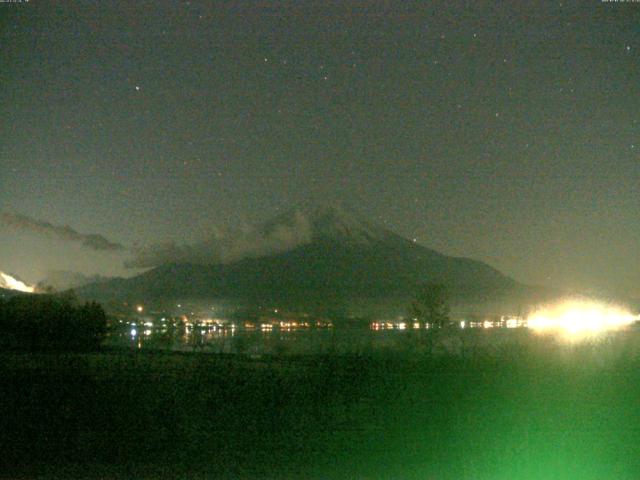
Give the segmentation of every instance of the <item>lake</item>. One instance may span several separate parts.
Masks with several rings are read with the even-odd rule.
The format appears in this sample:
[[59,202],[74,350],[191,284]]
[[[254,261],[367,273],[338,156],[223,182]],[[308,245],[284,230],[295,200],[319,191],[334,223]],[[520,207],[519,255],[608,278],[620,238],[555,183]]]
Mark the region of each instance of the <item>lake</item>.
[[431,351],[437,353],[459,354],[471,350],[492,351],[537,340],[544,343],[565,343],[573,348],[579,344],[624,342],[627,348],[640,348],[640,332],[632,327],[623,330],[590,337],[577,341],[568,342],[562,337],[552,334],[540,335],[526,328],[452,328],[445,331],[432,332],[426,329],[380,328],[375,324],[326,324],[322,326],[285,327],[275,326],[248,326],[238,323],[233,326],[214,326],[171,329],[124,325],[118,326],[110,332],[106,345],[112,347],[124,347],[132,349],[177,351],[193,351],[207,353],[245,354],[254,356],[269,355],[310,355],[335,353],[340,354],[362,354],[395,351],[400,352],[413,351],[417,353]]

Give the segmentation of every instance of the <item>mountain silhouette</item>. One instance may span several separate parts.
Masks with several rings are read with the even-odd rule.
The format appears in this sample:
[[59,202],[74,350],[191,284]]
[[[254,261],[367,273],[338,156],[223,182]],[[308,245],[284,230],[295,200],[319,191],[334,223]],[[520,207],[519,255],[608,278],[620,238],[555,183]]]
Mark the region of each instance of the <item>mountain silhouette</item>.
[[292,226],[307,229],[304,240],[286,250],[260,256],[250,256],[226,263],[203,264],[197,263],[166,263],[129,279],[114,279],[81,287],[77,293],[83,297],[100,300],[128,300],[137,301],[187,299],[223,299],[237,302],[264,305],[286,305],[299,308],[312,308],[330,305],[343,308],[356,301],[393,299],[405,301],[421,284],[432,282],[447,285],[454,299],[475,300],[506,295],[521,288],[517,282],[483,262],[467,258],[447,256],[403,237],[341,206],[323,206],[308,208],[298,208],[277,216],[257,228],[265,236]]

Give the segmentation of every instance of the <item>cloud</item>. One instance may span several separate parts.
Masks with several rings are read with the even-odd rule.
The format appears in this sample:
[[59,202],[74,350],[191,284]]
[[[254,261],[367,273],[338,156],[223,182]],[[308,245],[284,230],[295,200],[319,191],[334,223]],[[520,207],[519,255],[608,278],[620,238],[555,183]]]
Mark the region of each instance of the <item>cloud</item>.
[[129,268],[149,268],[165,264],[180,263],[207,264],[222,264],[229,263],[246,258],[255,258],[284,252],[311,241],[312,233],[311,224],[304,215],[296,213],[285,221],[270,224],[262,228],[248,229],[241,231],[227,233],[217,232],[205,240],[193,245],[178,245],[172,242],[163,243],[135,249],[133,259],[124,264]]
[[179,245],[173,242],[167,242],[141,247],[126,248],[121,244],[109,241],[100,234],[81,234],[69,226],[57,226],[45,221],[34,219],[24,215],[5,213],[0,213],[0,223],[16,230],[22,230],[67,241],[79,243],[86,248],[98,251],[131,251],[133,257],[124,264],[126,268],[150,268],[162,265],[178,263],[207,264],[224,264],[248,258],[255,258],[284,252],[311,241],[312,229],[310,222],[302,213],[298,212],[258,228],[246,228],[237,231],[223,232],[216,229],[206,240],[190,245]]
[[44,290],[49,287],[56,291],[61,291],[73,288],[77,288],[89,284],[109,280],[109,277],[98,275],[85,275],[81,273],[69,271],[54,270],[48,272],[45,278],[37,283],[37,288]]
[[123,245],[115,242],[111,242],[101,235],[97,234],[82,234],[67,225],[63,226],[57,226],[45,221],[38,220],[24,215],[7,213],[0,213],[0,223],[17,230],[27,231],[47,236],[54,237],[66,241],[79,243],[84,247],[96,251],[120,251],[125,249]]

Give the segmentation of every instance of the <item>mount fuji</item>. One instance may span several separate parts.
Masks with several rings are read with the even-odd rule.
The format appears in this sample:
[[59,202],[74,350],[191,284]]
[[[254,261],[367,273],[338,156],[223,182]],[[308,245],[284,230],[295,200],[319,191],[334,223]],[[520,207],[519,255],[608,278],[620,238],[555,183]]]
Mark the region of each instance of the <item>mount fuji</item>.
[[[507,295],[521,288],[520,284],[485,263],[467,258],[448,256],[418,244],[374,223],[343,207],[298,208],[276,217],[257,228],[258,236],[269,248],[250,249],[245,255],[237,254],[224,260],[203,260],[183,256],[179,261],[168,261],[134,277],[94,283],[78,289],[78,295],[89,299],[135,301],[193,299],[212,300],[219,299],[254,305],[277,305],[309,309],[330,305],[346,308],[355,302],[404,301],[413,294],[419,285],[428,282],[438,282],[447,285],[454,299],[478,301]],[[293,230],[295,242],[283,241],[284,246],[277,244],[279,239],[289,239]],[[210,259],[223,258],[216,254]]]

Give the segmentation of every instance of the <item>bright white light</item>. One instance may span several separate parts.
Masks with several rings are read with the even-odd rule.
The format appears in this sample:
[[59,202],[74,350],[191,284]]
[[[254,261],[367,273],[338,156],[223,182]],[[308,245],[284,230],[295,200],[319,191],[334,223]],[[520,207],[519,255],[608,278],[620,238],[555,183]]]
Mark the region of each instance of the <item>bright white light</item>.
[[132,337],[135,337],[137,334],[137,332],[135,328],[131,329],[130,333]]
[[629,325],[638,320],[629,311],[621,307],[591,300],[577,300],[565,300],[553,305],[543,307],[530,315],[527,320],[527,326],[535,331],[544,332],[558,332],[567,337],[575,339],[592,336],[609,331],[617,330]]
[[34,287],[26,285],[25,283],[21,281],[16,279],[10,275],[0,271],[0,286],[13,290],[24,292],[33,293],[35,289]]
[[517,328],[519,325],[518,320],[516,319],[511,318],[506,320],[506,327],[509,328]]

